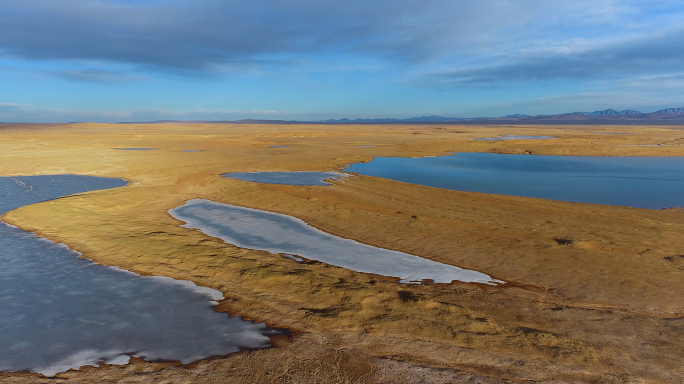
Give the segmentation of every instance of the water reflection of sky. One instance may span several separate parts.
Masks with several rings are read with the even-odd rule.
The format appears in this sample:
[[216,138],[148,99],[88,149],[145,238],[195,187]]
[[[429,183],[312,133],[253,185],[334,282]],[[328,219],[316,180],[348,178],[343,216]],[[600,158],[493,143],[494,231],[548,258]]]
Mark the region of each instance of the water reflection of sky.
[[425,158],[377,158],[367,163],[351,164],[346,171],[411,183],[448,189],[542,198],[565,201],[627,206],[656,209],[684,205],[684,157],[612,157],[509,155],[485,153],[459,153],[453,156]]

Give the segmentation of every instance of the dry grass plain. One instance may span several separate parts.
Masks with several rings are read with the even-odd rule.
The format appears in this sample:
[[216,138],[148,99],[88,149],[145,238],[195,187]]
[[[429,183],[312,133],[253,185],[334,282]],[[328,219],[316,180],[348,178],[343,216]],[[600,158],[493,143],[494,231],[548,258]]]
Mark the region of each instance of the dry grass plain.
[[[187,366],[139,361],[124,367],[108,366],[70,371],[52,379],[21,373],[0,375],[2,383],[110,382],[131,383],[546,383],[569,382],[618,383],[681,383],[684,376],[684,214],[678,210],[649,210],[443,190],[359,175],[323,188],[249,183],[220,177],[221,173],[236,171],[338,170],[345,165],[382,156],[419,157],[458,152],[522,153],[551,155],[684,156],[684,131],[679,127],[617,126],[285,125],[132,124],[0,125],[0,176],[71,173],[124,178],[133,182],[124,188],[80,194],[21,208],[3,215],[2,220],[67,245],[100,264],[117,266],[146,275],[165,275],[221,290],[226,298],[217,309],[301,332],[295,339],[274,348],[209,359]],[[389,278],[358,273],[319,263],[299,264],[266,252],[239,248],[183,227],[166,212],[191,198],[201,198],[292,215],[335,235],[487,273],[510,284],[498,287],[471,284],[401,285]],[[502,134],[551,135],[561,140],[473,141],[476,137],[494,137]],[[123,147],[151,147],[156,151],[118,151]],[[648,144],[672,145],[659,147],[631,146]],[[610,132],[632,133],[628,135],[599,134]]]

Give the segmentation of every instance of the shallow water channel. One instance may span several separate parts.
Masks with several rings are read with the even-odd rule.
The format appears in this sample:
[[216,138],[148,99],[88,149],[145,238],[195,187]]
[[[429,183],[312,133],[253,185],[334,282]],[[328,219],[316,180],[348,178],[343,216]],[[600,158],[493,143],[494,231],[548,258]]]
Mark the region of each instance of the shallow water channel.
[[[262,325],[214,311],[212,306],[224,297],[219,291],[197,286],[192,282],[175,280],[167,277],[145,277],[113,267],[107,267],[79,257],[78,252],[7,224],[0,222],[0,372],[29,371],[50,375],[70,369],[99,363],[126,364],[131,356],[154,360],[169,360],[187,363],[212,356],[226,355],[244,348],[270,347],[269,336],[280,332]],[[124,186],[126,180],[70,175],[52,176],[0,177],[0,214],[23,206],[72,194]]]
[[484,153],[458,153],[452,156],[421,158],[396,158],[378,157],[367,163],[351,164],[346,171],[426,186],[457,190],[541,198],[573,202],[615,205],[654,209],[684,206],[684,157],[653,157],[567,156],[511,155]]
[[173,217],[186,223],[183,227],[197,229],[210,236],[222,239],[226,242],[244,248],[267,251],[276,254],[295,255],[355,271],[399,278],[401,282],[407,283],[431,280],[436,283],[448,283],[456,281],[490,284],[503,283],[483,273],[460,268],[401,252],[375,247],[335,236],[320,230],[295,217],[261,210],[247,208],[200,199],[188,200],[184,205],[168,211]]

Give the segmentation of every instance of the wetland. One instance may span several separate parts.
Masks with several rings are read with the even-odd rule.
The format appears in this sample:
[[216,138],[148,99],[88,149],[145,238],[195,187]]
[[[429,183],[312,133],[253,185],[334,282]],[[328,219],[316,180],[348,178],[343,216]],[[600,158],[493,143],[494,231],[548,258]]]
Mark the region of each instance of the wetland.
[[[683,126],[467,126],[355,125],[157,124],[7,125],[0,133],[0,174],[4,177],[73,174],[136,181],[125,187],[82,192],[9,210],[1,218],[19,235],[37,239],[37,252],[54,245],[76,266],[66,278],[61,267],[52,268],[59,281],[52,288],[28,286],[40,296],[28,307],[41,310],[20,320],[27,326],[44,320],[40,314],[55,303],[66,308],[87,295],[75,275],[91,276],[89,270],[128,276],[135,282],[156,281],[152,295],[165,315],[155,323],[160,330],[190,307],[222,323],[232,315],[243,325],[242,317],[273,327],[292,329],[300,336],[272,347],[196,360],[191,364],[142,358],[141,347],[114,349],[98,358],[110,343],[100,334],[95,356],[85,359],[98,364],[45,377],[25,372],[0,374],[1,383],[116,382],[280,383],[329,381],[359,383],[451,382],[506,383],[524,380],[535,382],[678,383],[684,375],[684,309],[683,218],[680,210],[642,209],[610,204],[593,204],[428,186],[360,173],[325,185],[295,185],[244,181],[220,175],[241,172],[339,172],[348,164],[371,164],[384,158],[419,158],[437,161],[469,153],[527,157],[562,156],[566,161],[585,156],[622,159],[653,158],[677,161],[682,155]],[[298,241],[313,228],[339,239],[346,249],[350,241],[379,250],[412,254],[442,265],[476,272],[507,282],[493,285],[454,281],[436,284],[398,284],[397,277],[356,271],[307,258],[301,251],[284,252],[281,246],[303,247]],[[239,244],[260,232],[239,232],[234,244],[221,239],[225,221],[200,216],[197,221],[218,236],[181,226],[190,224],[168,213],[195,199],[210,203],[209,214],[233,216],[246,213],[244,225],[261,225],[253,213],[264,213],[276,234],[274,251]],[[505,135],[550,136],[558,140],[472,140]],[[92,302],[94,309],[120,302],[120,292],[111,292]],[[118,327],[117,313],[85,319]],[[25,259],[32,273],[41,274],[44,255],[35,262]],[[196,304],[165,304],[187,293]],[[163,291],[173,282],[186,281],[170,298]],[[547,172],[526,164],[506,172]],[[160,148],[158,152],[110,150],[111,148]],[[49,289],[64,293],[49,301],[40,301]],[[286,143],[287,150],[265,150],[267,143]],[[175,341],[198,331],[199,319]],[[122,288],[103,279],[96,289]],[[647,185],[650,179],[640,172],[629,176]],[[655,182],[668,182],[661,172],[653,171]],[[573,171],[553,162],[551,169],[560,167],[567,176]],[[626,135],[598,135],[593,132],[622,132]],[[204,149],[193,156],[181,150]],[[23,192],[16,182],[8,192]],[[222,212],[226,206],[241,208],[235,212]],[[25,279],[12,285],[32,284]]]

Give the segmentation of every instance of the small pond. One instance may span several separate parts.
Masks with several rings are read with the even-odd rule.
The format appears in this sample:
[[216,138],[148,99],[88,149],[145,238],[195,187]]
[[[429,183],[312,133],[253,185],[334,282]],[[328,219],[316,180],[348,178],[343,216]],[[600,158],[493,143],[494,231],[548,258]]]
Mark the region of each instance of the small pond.
[[456,267],[402,252],[380,248],[335,236],[320,230],[295,217],[261,210],[247,208],[200,199],[188,200],[184,205],[168,211],[173,217],[186,223],[183,227],[197,229],[210,236],[222,239],[226,242],[244,248],[267,251],[300,262],[302,257],[355,271],[399,278],[401,282],[407,283],[431,280],[436,283],[448,283],[456,281],[490,284],[503,283],[483,273]]
[[[4,223],[0,223],[0,372],[23,371],[35,372],[50,376],[67,370],[101,363],[126,364],[131,356],[153,360],[171,360],[186,363],[213,356],[227,355],[245,348],[260,348],[270,346],[269,336],[280,332],[265,326],[217,312],[212,308],[223,296],[220,291],[196,286],[193,282],[175,280],[167,277],[145,277],[113,267],[101,266],[89,260],[79,258],[80,254],[64,245],[55,243]],[[77,193],[126,186],[126,180],[72,175],[0,177],[0,214],[19,207]]]
[[460,153],[450,156],[419,158],[395,158],[379,157],[367,163],[351,164],[347,171],[421,185],[456,190],[531,197],[574,202],[616,205],[655,209],[684,206],[684,157],[613,157],[510,155],[486,153]]
[[237,172],[222,174],[224,177],[260,183],[309,186],[322,185],[320,186],[331,185],[325,180],[340,180],[349,175],[338,172],[310,172],[296,171],[294,172]]

